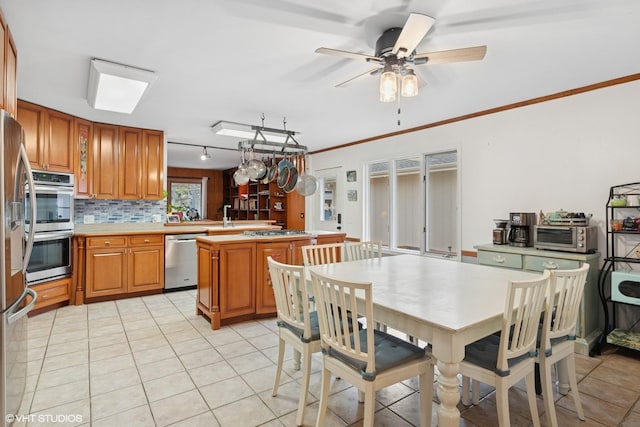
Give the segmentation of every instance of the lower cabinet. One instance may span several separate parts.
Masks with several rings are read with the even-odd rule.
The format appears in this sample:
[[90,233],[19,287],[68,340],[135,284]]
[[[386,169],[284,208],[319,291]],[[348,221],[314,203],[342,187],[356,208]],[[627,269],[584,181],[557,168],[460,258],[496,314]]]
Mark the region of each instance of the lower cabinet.
[[588,356],[590,350],[595,344],[601,333],[600,327],[602,323],[600,319],[602,310],[597,287],[599,253],[591,254],[579,254],[556,251],[540,250],[532,248],[520,248],[503,245],[496,245],[489,244],[476,246],[478,264],[506,268],[538,272],[549,270],[575,269],[587,262],[590,266],[576,327],[576,335],[575,352]]
[[137,235],[130,236],[88,237],[86,244],[86,284],[85,297],[90,298],[162,289],[164,286],[164,241],[162,235]]
[[37,300],[32,310],[33,312],[37,312],[41,309],[62,303],[68,302],[71,298],[71,293],[72,277],[67,277],[43,283],[32,285],[29,286],[37,292]]
[[300,246],[313,244],[310,236],[298,237],[288,239],[252,240],[241,242],[224,240],[210,243],[197,240],[198,265],[197,310],[199,315],[204,314],[211,319],[212,329],[219,329],[222,324],[255,316],[272,315],[276,313],[275,299],[268,270],[267,256],[271,256],[280,262],[301,264]]

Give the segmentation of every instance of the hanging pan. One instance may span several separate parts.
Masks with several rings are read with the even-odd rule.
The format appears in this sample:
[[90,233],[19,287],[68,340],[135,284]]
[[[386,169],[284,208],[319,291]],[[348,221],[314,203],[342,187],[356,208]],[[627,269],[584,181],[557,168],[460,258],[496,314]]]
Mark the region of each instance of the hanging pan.
[[295,165],[295,164],[290,168],[288,170],[288,174],[289,174],[287,182],[283,189],[285,193],[289,193],[293,191],[294,190],[298,180],[298,171]]

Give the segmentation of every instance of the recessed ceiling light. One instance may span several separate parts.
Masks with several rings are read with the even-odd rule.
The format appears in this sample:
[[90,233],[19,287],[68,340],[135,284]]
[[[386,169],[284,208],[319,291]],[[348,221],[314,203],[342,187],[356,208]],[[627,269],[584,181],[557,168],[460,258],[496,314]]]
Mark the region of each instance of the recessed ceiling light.
[[131,114],[154,81],[157,80],[157,75],[151,71],[92,58],[90,66],[88,93],[88,103],[95,109]]

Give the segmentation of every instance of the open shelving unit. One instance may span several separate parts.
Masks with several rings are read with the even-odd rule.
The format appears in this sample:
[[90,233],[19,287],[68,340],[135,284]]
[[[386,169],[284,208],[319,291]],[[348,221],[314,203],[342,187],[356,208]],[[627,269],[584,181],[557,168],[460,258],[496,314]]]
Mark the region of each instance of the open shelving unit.
[[230,171],[225,171],[225,189],[224,204],[232,205],[229,214],[232,220],[274,220],[276,225],[286,228],[286,214],[287,200],[286,195],[283,190],[279,188],[275,182],[268,183],[256,182],[250,182],[245,186],[236,186],[232,176],[235,169]]
[[[617,305],[640,306],[640,222],[636,220],[640,215],[640,204],[635,201],[631,205],[621,201],[630,196],[632,200],[640,197],[640,182],[614,186],[610,188],[609,197],[606,208],[606,223],[607,253],[598,278],[599,292],[604,312],[604,324],[603,333],[593,352],[598,355],[605,343],[640,351],[640,331],[618,327],[618,321]],[[630,291],[629,296],[621,298],[613,288],[612,273],[618,271],[630,271],[638,276],[638,281],[629,281],[627,287]],[[632,322],[632,327],[638,325],[638,315]],[[639,313],[640,309],[634,311]],[[615,292],[616,296],[612,298]]]

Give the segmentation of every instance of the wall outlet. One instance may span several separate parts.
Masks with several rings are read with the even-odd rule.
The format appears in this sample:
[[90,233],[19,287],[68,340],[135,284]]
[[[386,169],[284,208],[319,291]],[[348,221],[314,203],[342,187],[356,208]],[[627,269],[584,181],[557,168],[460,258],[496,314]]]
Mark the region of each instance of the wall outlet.
[[95,223],[95,216],[93,215],[84,215],[83,220],[85,225],[86,224],[91,224]]
[[152,221],[155,223],[160,223],[162,220],[161,214],[153,214],[152,217]]

